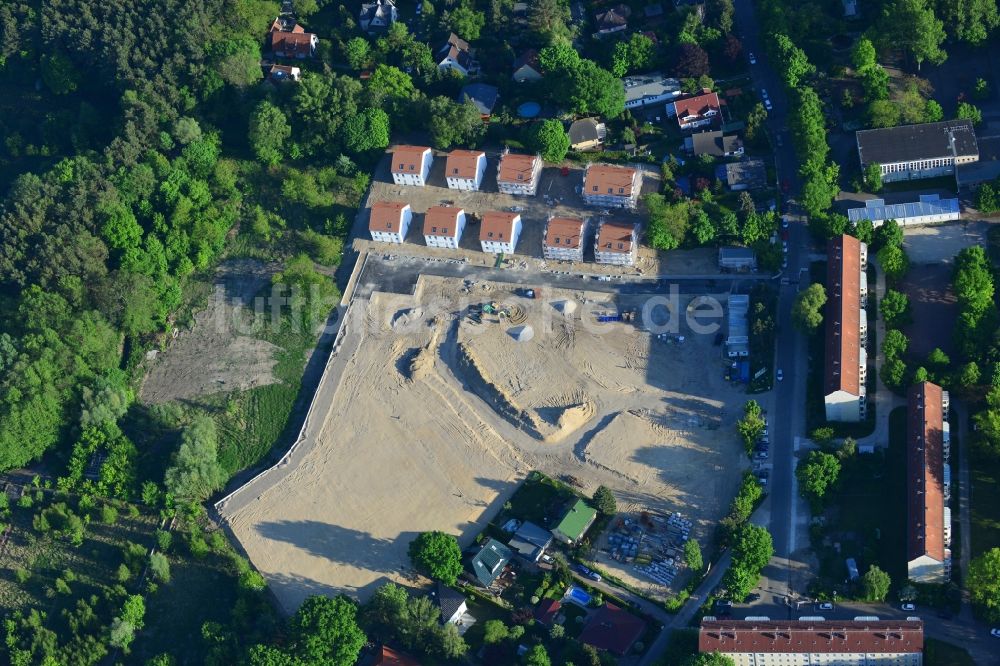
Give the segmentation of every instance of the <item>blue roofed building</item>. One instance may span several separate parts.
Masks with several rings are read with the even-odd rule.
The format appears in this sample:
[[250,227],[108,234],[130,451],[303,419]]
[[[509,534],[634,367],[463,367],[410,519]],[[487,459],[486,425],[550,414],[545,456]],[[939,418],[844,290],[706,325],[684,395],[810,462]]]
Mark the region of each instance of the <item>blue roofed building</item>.
[[553,540],[552,532],[526,520],[516,532],[509,542],[510,548],[523,558],[532,563],[538,562],[544,552],[551,544]]
[[946,222],[960,219],[960,207],[958,199],[941,199],[938,194],[920,195],[918,202],[902,203],[887,205],[883,199],[872,199],[865,202],[865,206],[848,209],[848,217],[853,224],[864,219],[870,220],[876,228],[889,219],[895,220],[901,227]]
[[476,578],[481,585],[486,588],[491,588],[495,582],[500,576],[513,556],[512,551],[504,544],[494,539],[489,538],[478,553],[472,558],[471,567]]
[[499,96],[499,89],[494,86],[482,83],[474,83],[464,86],[461,90],[458,100],[461,104],[470,99],[476,106],[484,120],[488,120],[491,115]]

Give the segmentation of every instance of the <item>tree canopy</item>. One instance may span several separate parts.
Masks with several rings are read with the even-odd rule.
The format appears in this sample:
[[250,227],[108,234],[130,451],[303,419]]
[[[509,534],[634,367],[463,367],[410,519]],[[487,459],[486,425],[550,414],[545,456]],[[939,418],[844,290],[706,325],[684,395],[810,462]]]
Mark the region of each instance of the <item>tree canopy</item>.
[[461,550],[455,537],[439,531],[422,532],[409,546],[409,556],[416,566],[433,578],[449,585],[454,585],[462,570],[461,557]]

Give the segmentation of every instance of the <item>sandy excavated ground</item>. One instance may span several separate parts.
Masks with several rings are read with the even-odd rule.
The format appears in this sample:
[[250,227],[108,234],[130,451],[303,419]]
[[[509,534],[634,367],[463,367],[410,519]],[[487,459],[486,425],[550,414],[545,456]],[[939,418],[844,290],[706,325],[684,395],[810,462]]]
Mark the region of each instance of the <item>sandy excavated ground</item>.
[[[310,593],[346,592],[365,600],[384,580],[412,578],[405,549],[419,531],[436,529],[458,534],[465,547],[531,469],[576,477],[590,493],[601,483],[615,489],[623,509],[682,510],[704,535],[724,512],[736,485],[743,459],[733,426],[744,397],[722,379],[723,361],[710,336],[692,336],[682,323],[683,344],[667,343],[625,322],[593,330],[590,308],[611,309],[607,294],[563,291],[535,301],[518,297],[507,286],[424,277],[413,296],[375,294],[370,302],[356,301],[352,318],[340,354],[348,356],[343,377],[334,394],[321,385],[312,425],[281,475],[248,485],[219,509],[288,612]],[[478,325],[460,314],[468,302],[500,302],[524,313],[531,334],[487,314]],[[570,299],[580,306],[570,315],[562,311]]]
[[223,263],[217,271],[215,288],[210,295],[207,307],[196,314],[191,328],[180,332],[165,351],[159,354],[146,374],[140,392],[142,402],[152,404],[190,398],[225,391],[242,390],[274,383],[276,379],[272,373],[279,347],[249,335],[255,324],[252,310],[254,297],[269,281],[275,268],[253,260],[234,260]]

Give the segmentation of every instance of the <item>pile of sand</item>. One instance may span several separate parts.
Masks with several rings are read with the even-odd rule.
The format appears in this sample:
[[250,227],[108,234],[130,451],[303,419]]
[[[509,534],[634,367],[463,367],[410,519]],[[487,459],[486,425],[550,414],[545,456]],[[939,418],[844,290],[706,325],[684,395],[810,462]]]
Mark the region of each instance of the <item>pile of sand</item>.
[[423,309],[418,307],[416,308],[399,310],[392,319],[391,326],[394,331],[399,331],[420,320],[423,315]]
[[581,403],[570,405],[563,409],[556,419],[556,431],[545,437],[546,443],[556,443],[564,439],[581,428],[594,417],[596,410],[595,404],[591,400]]
[[530,341],[534,336],[534,331],[531,325],[523,325],[517,326],[508,329],[508,333],[515,341],[522,342]]

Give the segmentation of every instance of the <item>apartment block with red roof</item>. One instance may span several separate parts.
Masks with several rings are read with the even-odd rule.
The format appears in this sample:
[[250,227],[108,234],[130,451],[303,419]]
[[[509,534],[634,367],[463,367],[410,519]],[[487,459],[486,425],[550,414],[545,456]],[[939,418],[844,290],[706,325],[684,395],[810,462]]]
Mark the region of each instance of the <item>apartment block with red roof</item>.
[[520,214],[507,212],[490,211],[483,215],[480,232],[480,239],[482,251],[487,253],[498,254],[502,253],[509,254],[514,252],[522,230],[522,222]]
[[857,422],[865,418],[866,411],[867,337],[867,314],[864,308],[867,291],[867,245],[848,234],[829,240],[827,255],[827,286],[824,395],[826,417],[828,421]]
[[423,227],[425,244],[430,247],[458,248],[463,233],[466,225],[466,214],[463,208],[447,206],[435,206],[428,209],[425,214]]
[[433,162],[433,154],[431,148],[423,146],[400,145],[393,148],[392,159],[390,169],[394,183],[398,185],[410,185],[422,187],[426,185],[431,166]]
[[588,222],[586,219],[550,216],[547,221],[543,237],[543,257],[548,260],[567,261],[583,261],[584,253],[584,244],[588,226]]
[[305,32],[304,28],[296,23],[288,29],[278,17],[273,23],[269,32],[271,52],[277,57],[302,59],[314,57],[319,38],[314,34]]
[[946,583],[951,573],[951,515],[948,503],[950,496],[950,469],[945,457],[945,434],[950,400],[948,392],[930,381],[910,386],[908,393],[907,429],[907,572],[910,580],[925,583]]
[[687,130],[710,125],[721,117],[721,104],[717,93],[711,92],[706,89],[702,94],[679,100],[673,103],[674,114],[681,130]]
[[595,259],[596,263],[634,266],[638,246],[637,237],[637,225],[630,223],[605,220],[600,223],[597,231],[594,248]]
[[394,202],[377,202],[371,206],[370,212],[369,229],[373,241],[402,244],[407,234],[412,218],[412,209],[408,203]]
[[719,653],[728,657],[738,666],[923,666],[924,631],[923,622],[919,620],[851,621],[815,621],[723,620],[704,618],[699,629],[699,653]]
[[632,209],[636,206],[642,185],[642,171],[636,168],[603,164],[590,164],[586,167],[582,189],[582,195],[586,204],[594,206],[624,208]]
[[482,151],[457,149],[450,152],[446,161],[445,173],[448,188],[466,191],[479,191],[487,164],[486,154]]
[[498,166],[497,182],[499,191],[507,194],[532,196],[536,194],[543,165],[543,161],[540,155],[527,155],[505,152],[501,156]]

